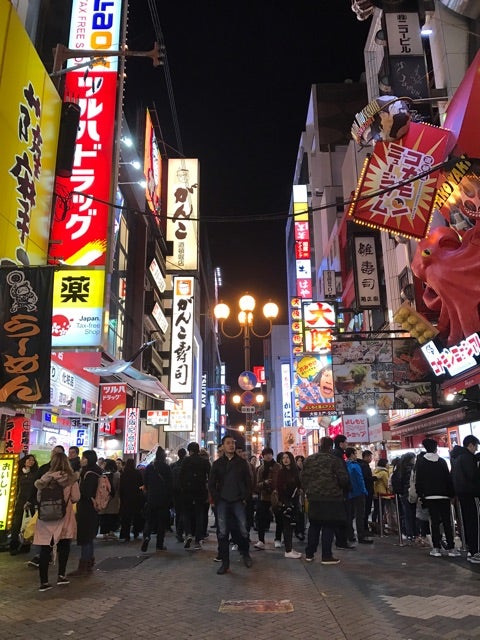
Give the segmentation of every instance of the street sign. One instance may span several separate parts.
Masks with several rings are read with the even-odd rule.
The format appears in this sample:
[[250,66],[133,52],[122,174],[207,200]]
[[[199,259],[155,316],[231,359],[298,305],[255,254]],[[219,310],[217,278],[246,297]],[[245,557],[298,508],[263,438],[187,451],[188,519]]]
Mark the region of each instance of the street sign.
[[255,413],[255,407],[253,406],[241,406],[241,412],[247,414],[247,413],[251,413],[251,414]]

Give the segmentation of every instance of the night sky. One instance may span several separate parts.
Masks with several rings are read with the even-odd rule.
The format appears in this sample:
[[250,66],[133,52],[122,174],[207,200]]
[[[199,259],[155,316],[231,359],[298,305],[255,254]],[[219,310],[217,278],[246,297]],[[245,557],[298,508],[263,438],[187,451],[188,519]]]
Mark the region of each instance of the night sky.
[[[127,70],[127,100],[148,104],[153,100],[160,117],[163,138],[168,145],[170,157],[177,157],[176,148],[187,157],[198,157],[200,161],[200,199],[201,233],[208,234],[214,266],[220,266],[223,273],[222,300],[233,304],[247,290],[263,302],[271,298],[281,306],[280,322],[287,323],[287,309],[284,248],[285,218],[269,221],[260,218],[288,212],[298,144],[305,123],[311,84],[325,82],[343,82],[347,77],[357,82],[364,68],[363,49],[370,21],[359,23],[350,8],[350,0],[297,1],[286,6],[284,2],[269,0],[242,2],[161,2],[157,0],[157,12],[166,47],[168,66],[181,139],[180,150],[169,100],[164,68],[153,69],[147,60],[129,60]],[[148,0],[130,0],[129,49],[150,49],[155,38]],[[242,346],[239,340],[224,342],[222,355],[232,369],[242,366]],[[212,216],[225,218],[223,222],[207,222]],[[254,347],[252,362],[257,358]]]

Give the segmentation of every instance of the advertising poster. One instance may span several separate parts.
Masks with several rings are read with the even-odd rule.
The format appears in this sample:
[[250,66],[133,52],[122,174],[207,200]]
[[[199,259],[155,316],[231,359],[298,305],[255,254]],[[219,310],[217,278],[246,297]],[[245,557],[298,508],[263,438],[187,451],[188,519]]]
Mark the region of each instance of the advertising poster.
[[339,412],[350,414],[364,413],[371,407],[380,412],[396,409],[428,408],[432,406],[432,391],[430,382],[418,379],[414,365],[414,361],[417,345],[415,339],[408,338],[404,339],[391,339],[338,342],[332,344],[332,357],[336,406]]
[[297,357],[296,361],[295,380],[295,393],[296,409],[302,418],[311,415],[318,415],[324,413],[332,413],[335,409],[335,404],[331,362],[330,356],[315,354],[310,354]]
[[17,492],[18,455],[14,454],[0,454],[0,533],[8,531],[11,526],[15,504],[16,490]]
[[437,164],[445,159],[451,132],[423,123],[411,123],[407,134],[395,142],[376,142],[371,156],[367,159],[349,214],[356,222],[395,233],[406,237],[419,238],[425,237],[429,228],[434,202],[438,171],[432,172],[420,179],[409,181],[412,177],[428,172]]

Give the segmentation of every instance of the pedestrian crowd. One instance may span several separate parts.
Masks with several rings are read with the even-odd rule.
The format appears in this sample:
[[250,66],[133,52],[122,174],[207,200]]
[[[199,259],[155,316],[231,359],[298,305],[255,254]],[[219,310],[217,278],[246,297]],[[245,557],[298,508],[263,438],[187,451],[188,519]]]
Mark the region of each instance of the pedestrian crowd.
[[[94,544],[95,538],[127,542],[141,538],[141,551],[146,553],[154,535],[156,551],[166,552],[165,536],[171,530],[187,552],[201,551],[203,542],[209,537],[208,520],[212,510],[218,546],[216,561],[220,563],[216,573],[220,575],[230,572],[230,551],[239,551],[246,568],[252,567],[251,548],[260,552],[268,547],[266,535],[273,527],[273,549],[283,549],[284,558],[313,562],[319,547],[322,565],[335,565],[341,561],[332,550],[355,550],[358,545],[374,543],[372,534],[387,535],[396,531],[406,545],[426,546],[431,557],[461,557],[459,546],[467,550],[467,561],[480,564],[480,476],[477,437],[469,435],[450,452],[451,469],[438,453],[437,442],[429,437],[422,441],[424,451],[416,455],[411,451],[389,463],[385,457],[380,457],[372,470],[373,454],[369,449],[361,452],[360,457],[344,435],[321,438],[317,452],[305,458],[286,451],[275,456],[271,447],[264,447],[260,460],[238,448],[234,438],[228,435],[223,438],[216,460],[211,465],[208,453],[195,442],[178,450],[178,461],[168,464],[165,450],[158,446],[154,461],[141,469],[136,467],[133,459],[123,460],[98,459],[95,450],[85,450],[80,457],[78,447],[70,447],[67,457],[61,445],[53,448],[49,462],[39,468],[34,455],[28,454],[20,462],[17,498],[10,534],[10,554],[15,555],[32,544],[38,545],[38,553],[28,564],[39,568],[40,592],[52,589],[48,574],[50,564],[57,565],[57,585],[68,585],[71,577],[88,576],[95,566]],[[81,548],[77,569],[66,573],[72,540]],[[25,535],[24,524],[35,521],[33,540]],[[304,553],[293,547],[304,543]]]

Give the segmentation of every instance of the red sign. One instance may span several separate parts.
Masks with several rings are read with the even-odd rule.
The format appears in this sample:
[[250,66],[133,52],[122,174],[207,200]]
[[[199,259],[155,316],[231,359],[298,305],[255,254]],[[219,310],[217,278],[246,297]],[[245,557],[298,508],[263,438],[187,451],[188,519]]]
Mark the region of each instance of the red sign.
[[8,419],[6,428],[5,441],[5,453],[14,454],[22,453],[27,454],[29,450],[30,432],[30,420],[22,416]]
[[57,178],[55,189],[57,196],[51,236],[50,255],[71,265],[105,265],[109,211],[110,207],[107,203],[111,201],[111,184],[114,131],[116,104],[116,73],[90,71],[86,78],[83,73],[70,72],[66,75],[65,96],[75,96],[81,107],[80,125],[77,140],[73,172],[71,178]]
[[118,383],[104,383],[100,385],[100,408],[99,415],[114,418],[124,415],[126,406],[126,384]]
[[[407,237],[424,238],[428,232],[433,208],[438,171],[428,173],[432,167],[445,160],[451,135],[449,131],[422,123],[411,123],[407,134],[396,142],[376,142],[372,156],[367,160],[348,215],[358,223],[392,232]],[[411,180],[419,174],[424,177]]]

